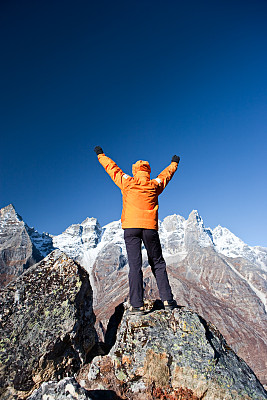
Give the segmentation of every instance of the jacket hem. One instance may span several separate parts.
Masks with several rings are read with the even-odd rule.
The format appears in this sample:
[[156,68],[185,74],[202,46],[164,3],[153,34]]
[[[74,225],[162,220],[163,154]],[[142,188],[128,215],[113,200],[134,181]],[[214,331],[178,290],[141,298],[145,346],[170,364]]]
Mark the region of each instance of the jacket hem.
[[145,229],[151,229],[159,231],[158,230],[158,225],[150,225],[142,223],[138,224],[122,224],[122,229],[134,228]]

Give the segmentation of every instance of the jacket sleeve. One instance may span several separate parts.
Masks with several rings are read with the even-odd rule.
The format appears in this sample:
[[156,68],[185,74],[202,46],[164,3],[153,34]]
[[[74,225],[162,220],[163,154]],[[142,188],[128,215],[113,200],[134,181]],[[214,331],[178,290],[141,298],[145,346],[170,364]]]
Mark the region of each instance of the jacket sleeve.
[[158,182],[158,194],[161,194],[164,189],[172,178],[177,169],[178,165],[176,162],[171,162],[171,164],[162,171],[155,180]]
[[110,176],[116,185],[122,190],[122,182],[124,177],[128,177],[117,165],[117,164],[103,153],[98,155],[98,159],[101,165],[104,167],[106,171]]

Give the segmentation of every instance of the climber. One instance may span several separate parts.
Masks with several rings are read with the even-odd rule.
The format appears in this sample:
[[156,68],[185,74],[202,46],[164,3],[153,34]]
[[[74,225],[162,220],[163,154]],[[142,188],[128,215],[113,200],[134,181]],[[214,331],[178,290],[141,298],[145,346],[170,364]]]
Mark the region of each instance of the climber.
[[140,160],[135,163],[132,167],[133,177],[126,174],[118,167],[116,163],[106,156],[100,146],[96,146],[94,150],[97,155],[100,162],[117,186],[121,189],[123,198],[123,205],[121,221],[128,258],[129,268],[129,294],[132,314],[144,314],[143,291],[143,281],[141,243],[143,242],[148,255],[148,260],[156,280],[160,296],[166,310],[171,310],[176,307],[176,303],[173,297],[167,274],[165,261],[163,257],[158,232],[158,197],[171,179],[177,169],[180,157],[176,155],[172,156],[171,164],[160,173],[156,179],[150,179],[151,168],[148,162]]

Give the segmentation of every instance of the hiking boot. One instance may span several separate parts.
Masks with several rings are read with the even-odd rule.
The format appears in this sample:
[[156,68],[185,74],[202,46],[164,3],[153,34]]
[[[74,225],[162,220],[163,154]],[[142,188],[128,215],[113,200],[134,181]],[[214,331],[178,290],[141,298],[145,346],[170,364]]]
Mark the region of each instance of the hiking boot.
[[142,307],[135,307],[131,306],[130,309],[130,314],[133,315],[143,315],[145,314],[143,305]]
[[172,311],[173,309],[177,308],[177,304],[175,300],[172,300],[170,301],[167,300],[163,302],[164,306],[164,309],[168,311]]

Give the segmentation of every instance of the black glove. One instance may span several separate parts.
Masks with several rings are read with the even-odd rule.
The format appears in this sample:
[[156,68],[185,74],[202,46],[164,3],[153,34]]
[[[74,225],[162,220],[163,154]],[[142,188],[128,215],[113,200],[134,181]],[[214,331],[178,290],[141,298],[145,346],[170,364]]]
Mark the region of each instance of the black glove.
[[176,162],[178,164],[180,160],[180,157],[176,155],[173,156],[171,161],[174,162]]
[[97,155],[102,154],[104,153],[101,147],[100,146],[96,146],[94,149],[94,150]]

